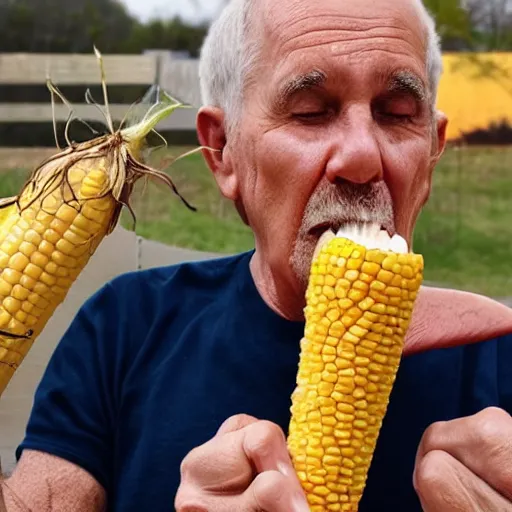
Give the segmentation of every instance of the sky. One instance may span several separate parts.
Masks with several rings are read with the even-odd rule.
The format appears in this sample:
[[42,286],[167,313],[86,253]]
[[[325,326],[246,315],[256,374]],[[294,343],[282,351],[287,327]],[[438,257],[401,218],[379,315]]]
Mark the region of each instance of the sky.
[[214,17],[218,11],[221,4],[221,0],[122,0],[126,5],[129,11],[143,21],[153,17],[171,17],[178,14],[184,19],[191,22],[200,21]]

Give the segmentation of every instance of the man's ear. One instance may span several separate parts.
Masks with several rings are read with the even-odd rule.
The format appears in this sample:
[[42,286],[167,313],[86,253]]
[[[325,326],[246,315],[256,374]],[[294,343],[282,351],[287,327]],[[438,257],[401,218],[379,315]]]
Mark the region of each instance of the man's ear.
[[421,177],[421,182],[419,182],[419,204],[418,215],[427,202],[431,194],[433,173],[440,159],[444,152],[446,145],[446,137],[448,121],[446,115],[440,111],[436,111],[435,114],[436,118],[435,123],[432,127],[432,145],[430,159],[430,163],[427,170],[428,171],[427,178]]
[[448,121],[447,117],[442,111],[436,111],[436,123],[435,144],[433,150],[433,163],[436,164],[439,160],[444,152],[446,145],[446,141]]
[[225,117],[223,111],[219,108],[207,106],[208,107],[201,107],[198,113],[196,123],[197,133],[200,145],[206,148],[202,150],[206,163],[212,172],[221,192],[225,197],[234,201],[238,198],[238,181],[232,165],[232,161],[227,143],[227,138],[224,121]]

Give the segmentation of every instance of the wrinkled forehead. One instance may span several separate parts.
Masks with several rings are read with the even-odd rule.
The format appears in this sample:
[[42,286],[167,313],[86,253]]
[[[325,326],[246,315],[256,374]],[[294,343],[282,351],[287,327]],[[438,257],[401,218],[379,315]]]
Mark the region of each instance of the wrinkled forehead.
[[410,29],[414,31],[424,32],[420,8],[422,0],[290,0],[255,0],[253,13],[259,12],[259,17],[264,23],[265,29],[275,33],[275,35],[285,32],[288,27],[301,20],[313,19],[318,16],[337,16],[340,20],[344,17],[347,21],[364,19],[377,22],[380,20],[384,22],[391,20],[400,28]]
[[342,52],[343,46],[359,38],[362,45],[372,46],[383,45],[395,38],[397,49],[401,43],[412,54],[416,54],[419,64],[425,64],[427,51],[427,31],[420,9],[420,0],[256,0],[254,8],[254,30],[261,43],[261,51],[268,65],[275,58],[281,57],[295,48],[306,49],[313,47],[320,39],[324,44],[337,45]]

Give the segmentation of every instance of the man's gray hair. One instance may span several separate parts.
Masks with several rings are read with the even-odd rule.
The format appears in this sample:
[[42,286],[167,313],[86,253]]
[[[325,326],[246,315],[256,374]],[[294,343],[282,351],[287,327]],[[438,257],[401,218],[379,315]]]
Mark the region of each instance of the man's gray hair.
[[[199,78],[203,105],[215,106],[224,109],[227,129],[235,127],[240,116],[243,103],[243,94],[247,78],[258,56],[258,46],[251,34],[251,16],[252,10],[258,0],[231,0],[219,17],[212,24],[201,50],[199,69]],[[442,56],[439,37],[437,33],[435,20],[428,11],[421,0],[411,0],[417,3],[427,32],[427,48],[426,61],[431,109],[435,109],[438,87],[442,71]]]

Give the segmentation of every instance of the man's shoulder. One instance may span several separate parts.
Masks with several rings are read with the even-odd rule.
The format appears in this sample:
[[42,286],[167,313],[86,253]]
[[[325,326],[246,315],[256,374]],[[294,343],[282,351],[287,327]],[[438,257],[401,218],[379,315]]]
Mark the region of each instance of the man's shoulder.
[[122,354],[129,353],[132,361],[141,349],[165,339],[176,339],[184,326],[196,320],[199,311],[208,308],[213,316],[211,305],[215,304],[214,310],[222,309],[233,296],[230,291],[236,288],[237,280],[245,278],[251,253],[247,252],[199,261],[186,261],[175,264],[122,273],[108,281],[85,301],[59,344],[59,357],[67,357],[68,348],[74,352],[84,346],[96,346],[109,353],[103,359],[123,358]]
[[75,319],[75,323],[83,321],[93,324],[97,324],[108,318],[136,319],[140,329],[146,329],[159,318],[180,315],[185,318],[192,309],[197,310],[214,302],[221,305],[231,298],[230,290],[236,290],[239,282],[248,278],[251,252],[246,252],[194,261],[185,261],[172,264],[125,272],[107,281],[86,299],[80,308]]
[[198,260],[189,260],[176,263],[127,272],[113,278],[105,285],[117,295],[123,296],[135,293],[152,294],[165,293],[181,288],[186,288],[190,291],[215,287],[230,281],[248,268],[248,264],[252,251]]

